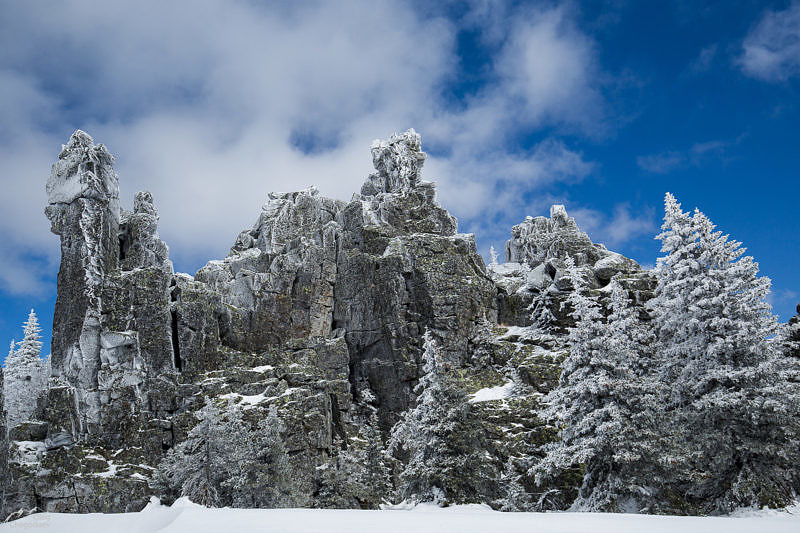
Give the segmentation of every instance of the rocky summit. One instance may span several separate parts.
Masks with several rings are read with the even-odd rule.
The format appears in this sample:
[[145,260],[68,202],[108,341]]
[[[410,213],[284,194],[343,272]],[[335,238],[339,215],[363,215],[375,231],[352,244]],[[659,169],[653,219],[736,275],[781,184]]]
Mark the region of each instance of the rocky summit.
[[[206,398],[234,404],[254,426],[274,407],[285,425],[282,435],[299,493],[306,505],[324,505],[319,495],[326,466],[336,449],[364,442],[369,422],[376,419],[383,438],[415,400],[414,388],[422,375],[423,335],[428,331],[471,399],[469,414],[489,438],[488,452],[499,473],[511,459],[534,454],[557,433],[536,417],[539,399],[557,383],[570,323],[562,304],[571,288],[564,278],[564,260],[571,256],[599,297],[614,276],[642,303],[651,297],[654,281],[637,263],[592,242],[560,205],[552,208],[549,217],[530,217],[512,229],[504,263],[484,265],[472,235],[459,233],[456,219],[437,203],[434,184],[421,178],[425,158],[419,135],[411,130],[371,145],[375,171],[349,203],[324,197],[316,189],[270,194],[252,227],[238,234],[226,258],[210,261],[193,276],[174,272],[167,245],[159,238],[157,204],[149,192],[136,193],[132,212],[121,208],[113,155],[84,132],[76,131],[62,150],[47,182],[48,203],[45,212],[62,246],[52,340],[51,375],[31,418],[11,428],[0,459],[4,516],[24,509],[63,512],[116,512],[140,510],[155,493],[154,470],[168,451],[186,439]],[[525,490],[546,492],[527,479]],[[564,479],[564,487],[574,487],[574,480]]]

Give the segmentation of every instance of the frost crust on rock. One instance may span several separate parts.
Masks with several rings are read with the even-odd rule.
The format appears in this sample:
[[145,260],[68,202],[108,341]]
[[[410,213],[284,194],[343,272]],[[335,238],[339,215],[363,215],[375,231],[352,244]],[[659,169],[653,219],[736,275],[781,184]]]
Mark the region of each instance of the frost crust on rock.
[[421,137],[412,128],[402,134],[394,134],[387,141],[374,140],[371,147],[373,163],[377,173],[370,175],[361,190],[361,194],[366,196],[404,191],[415,188],[420,179],[421,170],[427,156],[421,149]]

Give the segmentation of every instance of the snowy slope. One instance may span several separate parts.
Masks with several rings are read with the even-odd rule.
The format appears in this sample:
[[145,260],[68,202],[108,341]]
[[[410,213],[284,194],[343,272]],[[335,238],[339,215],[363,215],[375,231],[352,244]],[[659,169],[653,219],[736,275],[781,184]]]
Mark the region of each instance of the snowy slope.
[[796,505],[787,512],[765,511],[742,513],[735,517],[688,517],[579,513],[500,513],[478,505],[457,506],[441,509],[434,506],[419,506],[411,510],[362,511],[354,510],[276,509],[272,510],[224,509],[208,509],[180,499],[172,508],[152,503],[139,513],[119,514],[91,514],[87,515],[42,513],[0,526],[0,532],[27,531],[70,533],[136,533],[153,532],[176,533],[234,532],[327,533],[341,532],[420,533],[518,532],[555,533],[621,533],[626,532],[735,533],[766,532],[775,533],[800,531],[800,505]]

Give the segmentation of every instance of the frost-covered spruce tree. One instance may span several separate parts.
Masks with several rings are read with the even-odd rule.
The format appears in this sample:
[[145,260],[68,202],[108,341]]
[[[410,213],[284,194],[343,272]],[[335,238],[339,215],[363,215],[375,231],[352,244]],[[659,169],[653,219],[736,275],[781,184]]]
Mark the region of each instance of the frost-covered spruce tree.
[[559,384],[545,399],[547,405],[541,416],[555,421],[560,428],[560,440],[547,446],[546,456],[531,469],[538,484],[572,467],[584,465],[583,482],[573,508],[585,510],[638,510],[648,491],[639,471],[647,460],[645,440],[639,431],[639,425],[645,426],[653,404],[644,398],[644,390],[638,371],[645,334],[613,333],[626,327],[635,330],[638,326],[622,289],[616,282],[612,286],[612,313],[609,324],[604,322],[599,304],[586,293],[582,270],[568,257],[565,270],[573,289],[567,300],[576,323],[569,331],[570,354],[563,363]]
[[[278,508],[300,505],[302,501],[294,480],[288,454],[283,441],[282,434],[285,429],[285,425],[277,413],[276,407],[271,405],[267,417],[259,421],[256,431],[243,431],[235,433],[240,440],[236,445],[238,449],[233,452],[233,462],[238,465],[234,473],[227,481],[223,482],[223,486],[231,492],[232,504],[237,507]],[[235,420],[238,425],[243,425],[240,416],[233,414],[231,420]]]
[[513,458],[509,458],[500,477],[500,484],[503,496],[495,502],[493,507],[504,512],[523,512],[531,510],[533,508],[530,497],[522,483],[523,474],[519,472]]
[[531,320],[534,327],[540,331],[545,332],[550,332],[556,326],[558,321],[552,310],[554,303],[554,295],[555,287],[551,285],[535,295],[528,309],[531,313]]
[[494,247],[490,245],[490,265],[493,266],[497,266],[498,264],[498,255]]
[[376,509],[390,496],[391,482],[390,471],[377,426],[377,420],[375,416],[362,430],[362,438],[352,438],[345,449],[343,440],[337,438],[334,444],[334,452],[329,462],[321,467],[320,488],[315,502],[321,507],[351,509],[349,508]]
[[199,422],[189,431],[187,438],[169,451],[167,455],[159,465],[157,473],[157,487],[171,498],[185,496],[194,502],[211,507],[230,505],[245,507],[276,507],[292,505],[295,497],[287,455],[280,436],[283,426],[274,409],[270,411],[269,416],[260,423],[257,431],[250,430],[242,419],[241,410],[230,404],[227,409],[219,409],[207,398],[203,407],[195,415]]
[[210,399],[206,398],[205,404],[195,415],[199,422],[189,431],[186,439],[169,450],[166,456],[159,465],[156,476],[158,488],[166,493],[169,498],[187,497],[193,502],[210,507],[218,507],[222,505],[222,499],[220,493],[222,483],[230,477],[229,438],[236,437],[237,430],[229,435],[221,413],[213,404]]
[[32,416],[36,408],[37,400],[45,385],[43,366],[40,356],[41,348],[41,330],[35,312],[31,310],[28,319],[23,326],[24,334],[23,340],[17,344],[16,349],[12,346],[5,363],[5,406],[7,413],[7,423],[9,429]]
[[684,432],[686,451],[672,473],[674,493],[685,495],[685,504],[701,512],[727,512],[738,506],[782,506],[790,502],[797,487],[796,465],[800,462],[800,447],[798,443],[798,387],[796,362],[782,356],[774,341],[779,326],[766,299],[770,289],[770,279],[758,276],[758,266],[739,243],[718,231],[707,217],[697,209],[693,215],[683,212],[673,196],[667,193],[662,233],[657,236],[666,255],[659,259],[656,269],[657,284],[655,297],[649,304],[658,337],[659,373],[672,392],[665,401],[672,428],[692,428]]
[[398,495],[401,499],[420,502],[433,501],[441,505],[472,502],[488,502],[496,498],[498,490],[496,482],[498,472],[488,452],[489,444],[477,418],[472,413],[467,394],[456,378],[455,374],[442,359],[440,352],[430,332],[426,332],[424,346],[424,374],[415,390],[418,394],[416,406],[407,411],[391,431],[389,450],[401,457],[408,457],[400,474]]

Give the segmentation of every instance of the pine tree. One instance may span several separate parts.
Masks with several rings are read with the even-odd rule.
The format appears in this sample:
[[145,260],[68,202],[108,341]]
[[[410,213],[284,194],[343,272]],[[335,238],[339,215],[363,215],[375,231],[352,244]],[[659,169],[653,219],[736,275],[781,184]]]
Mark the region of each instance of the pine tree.
[[233,505],[237,507],[277,508],[296,506],[302,502],[293,478],[293,474],[288,455],[281,435],[285,430],[285,425],[278,415],[276,406],[271,406],[267,417],[259,421],[257,431],[239,433],[247,440],[239,443],[238,456],[233,460],[239,465],[237,474],[223,484],[231,489]]
[[242,420],[241,411],[231,404],[226,410],[219,409],[207,398],[205,404],[196,414],[198,422],[189,432],[186,439],[171,449],[158,467],[157,486],[170,497],[187,496],[191,501],[210,507],[218,507],[223,505],[276,507],[293,505],[295,496],[286,451],[280,436],[283,426],[274,408],[260,424],[257,431],[250,430]]
[[551,332],[556,325],[558,321],[552,310],[554,303],[554,298],[555,286],[551,286],[543,289],[535,295],[528,309],[531,313],[531,317],[532,325],[538,330],[544,332]]
[[430,333],[426,331],[424,347],[424,374],[415,390],[418,394],[416,406],[406,412],[392,430],[389,445],[390,452],[409,457],[399,476],[399,497],[406,500],[419,501],[431,501],[442,504],[492,501],[497,495],[498,489],[496,485],[497,471],[488,453],[489,444],[471,409],[467,395],[441,357],[437,346]]
[[[189,432],[186,439],[171,449],[159,465],[157,474],[158,486],[172,497],[186,496],[193,502],[210,507],[217,507],[222,504],[220,490],[221,483],[227,479],[228,441],[221,414],[207,397],[205,404],[195,415],[199,422]],[[237,436],[235,432],[231,436]]]
[[790,501],[798,479],[794,470],[799,458],[797,414],[798,383],[791,378],[797,371],[796,364],[783,357],[774,340],[779,328],[766,298],[770,289],[770,279],[758,276],[758,264],[750,257],[745,257],[742,245],[719,232],[705,215],[698,210],[692,215],[685,213],[672,195],[666,195],[663,231],[657,236],[666,255],[658,260],[656,295],[650,305],[658,338],[659,374],[672,392],[665,400],[668,415],[664,419],[672,433],[682,428],[687,447],[682,457],[675,457],[673,492],[686,494],[686,504],[703,512],[727,512],[739,505],[784,505]]
[[334,451],[330,461],[321,468],[320,488],[316,500],[320,507],[350,509],[348,508],[376,509],[389,497],[390,487],[390,471],[377,426],[377,417],[373,416],[362,430],[363,438],[350,439],[350,444],[345,448],[342,440],[338,438],[334,444]]
[[[8,447],[7,436],[6,415],[4,407],[4,384],[5,382],[3,370],[4,369],[0,368],[0,519],[6,518],[6,491],[10,480],[8,474]],[[14,343],[12,342],[11,352],[13,352]]]
[[532,510],[532,505],[530,497],[522,483],[522,474],[518,471],[513,458],[509,458],[500,477],[500,486],[502,487],[503,497],[494,503],[494,507],[499,510],[505,512],[523,512]]
[[619,284],[612,282],[612,312],[608,323],[604,323],[599,304],[586,293],[580,269],[571,258],[566,258],[566,272],[573,289],[567,300],[576,323],[569,331],[570,354],[563,363],[558,387],[549,393],[545,400],[549,404],[541,416],[555,420],[560,429],[560,440],[546,447],[547,454],[532,470],[538,484],[570,468],[583,465],[585,474],[578,498],[573,505],[577,510],[625,510],[638,502],[647,491],[639,474],[648,457],[648,446],[642,432],[652,417],[652,402],[647,401],[638,369],[647,334],[638,330],[639,325]]
[[16,353],[31,357],[39,358],[41,351],[42,344],[41,339],[41,327],[39,326],[38,319],[33,309],[31,309],[28,319],[23,326],[24,334],[23,340],[19,344]]
[[43,366],[40,356],[42,343],[40,339],[41,330],[35,312],[31,310],[29,317],[23,326],[24,332],[23,340],[14,348],[13,343],[5,363],[5,406],[7,413],[7,423],[9,429],[32,416],[36,408],[38,398],[44,388],[45,384],[43,373]]

